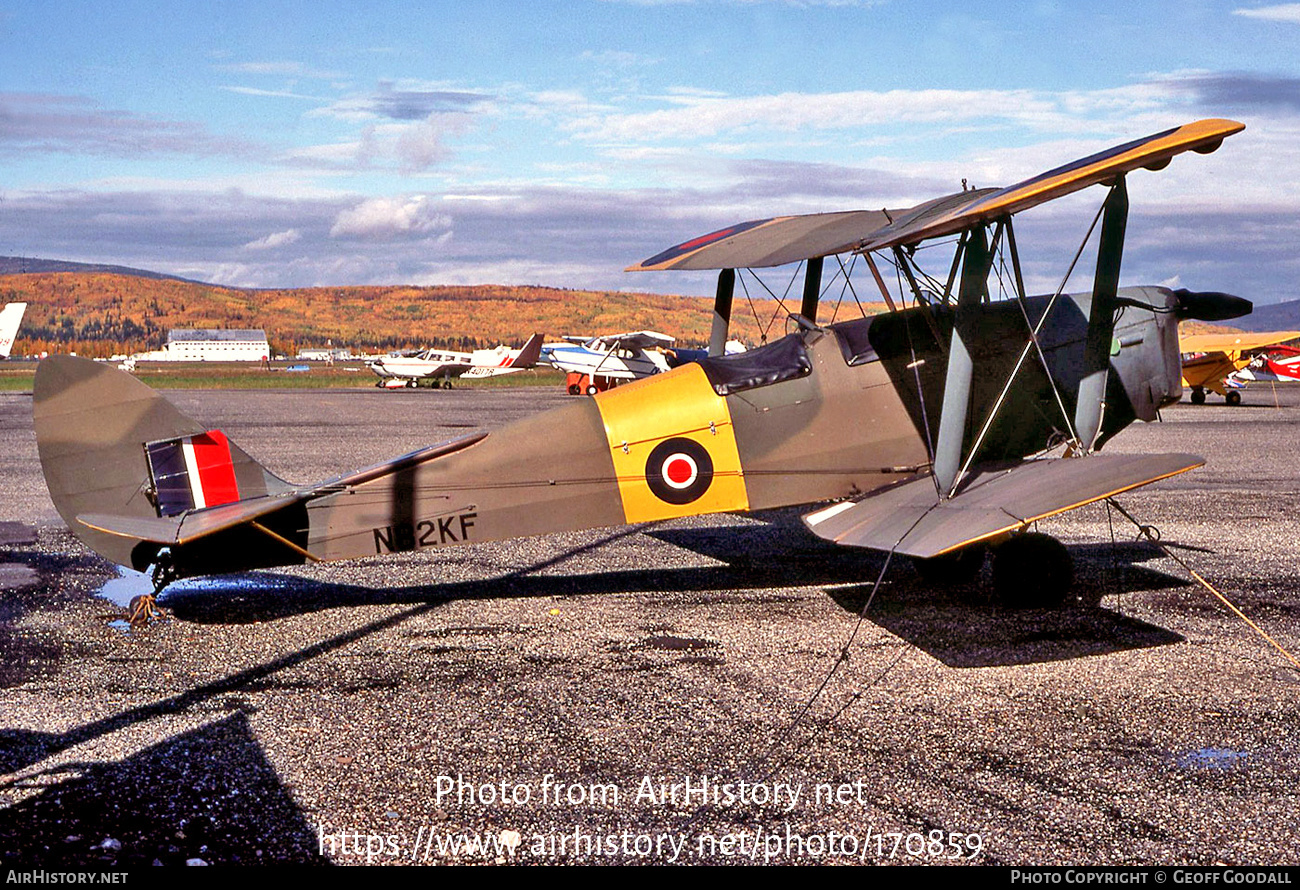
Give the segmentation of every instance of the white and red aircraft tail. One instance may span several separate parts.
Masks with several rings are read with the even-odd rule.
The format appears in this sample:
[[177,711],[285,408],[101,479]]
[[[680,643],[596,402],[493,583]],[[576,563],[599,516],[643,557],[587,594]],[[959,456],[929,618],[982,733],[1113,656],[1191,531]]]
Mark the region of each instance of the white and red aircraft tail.
[[6,359],[10,356],[13,344],[16,338],[17,331],[28,304],[24,302],[7,303],[3,310],[0,310],[0,359]]

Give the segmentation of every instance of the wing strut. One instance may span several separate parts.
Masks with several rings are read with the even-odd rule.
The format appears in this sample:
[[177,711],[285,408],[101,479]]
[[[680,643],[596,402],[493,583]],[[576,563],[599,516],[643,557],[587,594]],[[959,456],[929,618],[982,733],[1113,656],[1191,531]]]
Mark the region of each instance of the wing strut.
[[987,280],[992,260],[984,227],[980,225],[969,230],[963,241],[963,262],[956,314],[950,344],[948,363],[934,462],[934,476],[940,492],[948,496],[953,490],[961,463],[962,450],[971,398],[971,388],[974,366],[965,340],[974,334],[973,327],[980,303],[987,299]]
[[714,313],[708,351],[709,357],[725,355],[725,347],[728,337],[735,281],[735,269],[725,268],[719,271],[715,300]]
[[1075,428],[1081,447],[1091,452],[1100,431],[1111,355],[1117,292],[1128,208],[1125,177],[1122,173],[1116,180],[1105,202],[1091,305],[1084,363],[1084,375],[1079,385],[1075,417]]
[[896,307],[893,301],[892,297],[870,252],[862,254],[872,274],[886,304],[890,312],[896,311]]
[[807,258],[804,285],[800,314],[810,322],[816,325],[816,319],[824,260],[823,256]]

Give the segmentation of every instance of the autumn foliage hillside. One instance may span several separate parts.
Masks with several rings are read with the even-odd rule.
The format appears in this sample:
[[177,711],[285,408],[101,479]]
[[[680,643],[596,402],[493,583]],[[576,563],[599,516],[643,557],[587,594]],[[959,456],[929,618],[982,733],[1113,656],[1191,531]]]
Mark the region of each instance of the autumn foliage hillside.
[[[298,349],[332,344],[368,352],[435,345],[463,349],[521,342],[535,331],[555,340],[567,334],[591,334],[650,329],[673,335],[685,346],[707,342],[713,301],[697,297],[497,285],[421,287],[403,286],[325,287],[272,290],[245,290],[170,279],[151,279],[99,271],[0,275],[0,302],[23,301],[30,303],[16,346],[22,352],[58,351],[100,356],[162,348],[169,328],[264,328],[275,350],[292,356]],[[773,300],[749,302],[739,293],[734,304],[732,334],[752,345],[761,342],[760,325],[772,339],[784,333],[783,312]],[[798,295],[787,309],[798,311]],[[856,305],[841,310],[858,315]]]

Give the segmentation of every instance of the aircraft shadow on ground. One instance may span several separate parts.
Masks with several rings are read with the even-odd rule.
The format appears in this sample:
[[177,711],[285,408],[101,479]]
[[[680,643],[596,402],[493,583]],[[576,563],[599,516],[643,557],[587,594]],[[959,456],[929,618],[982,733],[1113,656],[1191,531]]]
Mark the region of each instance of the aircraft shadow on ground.
[[[184,582],[165,592],[163,604],[182,620],[217,623],[264,621],[330,608],[361,605],[440,603],[478,599],[596,595],[666,591],[689,595],[754,590],[757,599],[770,600],[783,587],[855,583],[874,575],[877,555],[828,545],[800,530],[792,539],[772,526],[759,524],[716,529],[652,530],[637,528],[622,530],[529,567],[489,579],[383,588],[331,583],[283,573],[261,572],[207,578],[194,584]],[[569,574],[537,574],[563,562],[640,532],[715,560],[719,565],[666,568],[625,569]]]
[[[829,595],[846,610],[859,612],[871,586],[861,581],[880,572],[883,555],[833,547],[807,537],[786,542],[779,527],[756,525],[737,529],[651,530],[662,540],[718,559],[722,566],[610,572],[589,575],[537,576],[532,574],[642,529],[621,531],[493,580],[382,590],[327,584],[290,576],[269,576],[275,589],[249,595],[249,579],[269,577],[250,574],[231,583],[241,600],[208,588],[179,597],[178,612],[191,620],[256,620],[347,604],[406,603],[409,607],[257,665],[152,702],[137,705],[59,733],[14,729],[0,730],[0,772],[16,773],[71,747],[149,721],[202,708],[234,712],[209,726],[176,736],[120,763],[90,763],[58,768],[76,774],[0,812],[0,846],[8,860],[105,864],[109,853],[93,846],[112,836],[133,852],[117,863],[184,859],[206,843],[211,858],[249,849],[249,836],[271,861],[317,861],[312,832],[268,766],[243,716],[241,692],[277,673],[442,607],[448,601],[471,598],[600,594],[670,589],[707,593],[757,588],[770,600],[772,587],[830,586]],[[868,614],[872,621],[956,667],[1045,661],[1176,641],[1176,634],[1097,609],[1042,615],[1010,615],[963,603],[952,594],[923,591],[914,573],[887,582]],[[11,778],[12,784],[44,785],[47,775]]]
[[[1178,643],[1185,638],[1170,630],[1101,606],[1104,597],[1190,586],[1190,582],[1135,563],[1159,557],[1159,553],[1148,544],[1082,545],[1071,547],[1077,579],[1064,605],[1051,608],[1010,608],[999,603],[992,591],[988,566],[974,583],[939,587],[923,580],[912,570],[900,571],[897,583],[882,586],[865,617],[887,631],[910,642],[947,666],[965,668],[1034,664]],[[829,592],[845,611],[860,613],[871,592],[870,583]]]
[[[825,586],[829,596],[847,612],[858,613],[885,561],[885,554],[833,546],[779,522],[707,529],[649,529],[646,535],[714,560],[717,566],[634,569],[567,575],[531,574],[611,541],[611,537],[576,548],[543,564],[491,579],[381,589],[326,583],[284,574],[259,573],[206,580],[199,588],[179,588],[165,602],[182,620],[219,623],[263,621],[334,607],[385,604],[438,604],[476,599],[599,595],[669,590],[703,598],[726,591],[732,598],[752,590],[757,602],[781,597],[781,588]],[[1062,609],[1013,610],[996,605],[985,582],[944,588],[922,580],[905,558],[894,559],[867,617],[883,629],[908,640],[951,667],[973,667],[1035,663],[1173,643],[1183,638],[1171,631],[1098,607],[1104,596],[1186,586],[1186,581],[1139,564],[1160,555],[1147,544],[1083,544],[1071,548],[1079,576],[1074,592],[1080,601]]]
[[267,762],[243,713],[238,710],[206,725],[172,737],[123,760],[62,765],[48,775],[23,777],[22,783],[40,790],[0,812],[0,858],[9,866],[111,868],[182,864],[195,857],[214,864],[324,863],[315,832]]

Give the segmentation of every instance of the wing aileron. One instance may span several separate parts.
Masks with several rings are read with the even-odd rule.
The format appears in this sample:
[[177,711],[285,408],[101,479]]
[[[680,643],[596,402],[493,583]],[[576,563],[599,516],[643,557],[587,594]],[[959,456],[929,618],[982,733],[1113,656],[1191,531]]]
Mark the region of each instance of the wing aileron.
[[956,496],[940,501],[932,478],[927,475],[869,495],[857,501],[837,504],[804,516],[804,521],[817,536],[843,545],[890,551],[920,558],[933,557],[1006,534],[1038,521],[1202,466],[1205,460],[1191,454],[1157,454],[1149,455],[1094,455],[1082,458],[1023,461],[1012,465],[988,465],[976,469]]

